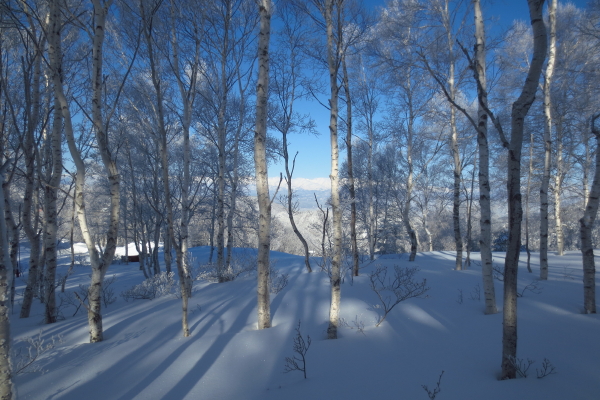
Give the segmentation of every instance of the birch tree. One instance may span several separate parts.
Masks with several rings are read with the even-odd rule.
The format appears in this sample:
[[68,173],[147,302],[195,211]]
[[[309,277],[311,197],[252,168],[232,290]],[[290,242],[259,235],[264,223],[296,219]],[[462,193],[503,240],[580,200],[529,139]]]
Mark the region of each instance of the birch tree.
[[[30,244],[29,271],[20,312],[20,318],[29,318],[35,292],[39,284],[39,266],[41,262],[41,243],[39,194],[40,188],[38,176],[39,167],[38,146],[40,146],[41,126],[45,126],[43,94],[42,87],[44,86],[43,75],[44,70],[42,65],[43,51],[46,46],[47,38],[34,13],[26,2],[20,2],[20,11],[23,15],[23,21],[19,21],[19,29],[28,33],[22,36],[22,44],[29,54],[23,58],[25,71],[32,71],[28,74],[23,74],[23,80],[24,102],[23,113],[26,117],[23,124],[14,124],[17,128],[22,130],[23,142],[23,152],[25,167],[25,182],[21,216],[24,231]],[[9,96],[6,101],[11,101]],[[16,21],[20,19],[15,16]]]
[[476,119],[472,117],[467,110],[456,102],[448,91],[440,78],[436,76],[430,66],[426,62],[426,67],[443,90],[446,97],[452,104],[466,116],[477,132],[478,153],[480,222],[480,237],[479,241],[485,304],[485,314],[493,314],[497,312],[493,274],[493,264],[491,247],[492,243],[490,183],[489,172],[490,156],[488,136],[488,115],[490,111],[488,107],[486,45],[484,21],[479,0],[473,0],[475,36],[474,54],[472,60],[464,47],[460,47],[467,57],[474,76],[477,88],[478,108]]
[[478,106],[476,126],[477,134],[479,169],[480,215],[480,251],[485,303],[485,314],[492,314],[497,313],[493,273],[493,262],[491,248],[492,243],[491,238],[491,206],[489,172],[489,148],[487,123],[488,119],[487,109],[488,105],[487,93],[485,36],[484,21],[479,0],[474,0],[475,45],[473,69],[477,86]]
[[313,132],[313,122],[305,116],[299,114],[296,108],[298,100],[308,96],[301,83],[305,77],[302,70],[309,66],[302,48],[303,42],[307,34],[303,25],[304,21],[301,14],[295,11],[294,7],[289,7],[289,3],[282,3],[279,15],[284,25],[279,34],[278,47],[269,63],[271,67],[270,92],[273,98],[269,120],[275,130],[279,131],[282,136],[282,151],[285,174],[284,178],[287,186],[287,194],[284,198],[289,220],[294,232],[302,244],[304,251],[304,260],[307,271],[312,273],[308,243],[298,228],[294,217],[295,211],[293,186],[292,181],[295,168],[295,163],[298,153],[292,158],[290,157],[288,136],[292,133],[306,131]]
[[342,14],[343,0],[325,0],[322,10],[326,26],[327,50],[327,61],[329,76],[330,99],[329,97],[330,117],[329,127],[331,151],[331,196],[333,231],[333,254],[331,262],[331,298],[329,314],[329,321],[327,332],[329,339],[337,339],[337,332],[341,302],[341,272],[342,250],[342,214],[339,190],[339,159],[338,136],[338,113],[339,85],[338,80],[341,61],[340,57],[342,48]]
[[259,207],[258,252],[258,282],[257,286],[258,302],[258,329],[271,328],[269,277],[270,273],[270,264],[269,259],[270,251],[271,205],[268,183],[268,172],[266,154],[267,113],[269,80],[269,53],[271,18],[271,0],[261,0],[259,5],[260,25],[258,48],[259,65],[258,69],[256,119],[256,127],[254,139],[254,156],[256,172],[256,183]]
[[89,330],[91,343],[103,341],[101,299],[103,279],[113,259],[116,248],[120,211],[120,177],[115,158],[110,149],[108,131],[109,122],[115,110],[119,95],[116,96],[112,105],[105,113],[104,107],[105,95],[105,77],[103,73],[103,50],[106,28],[106,21],[112,1],[93,0],[89,35],[91,42],[92,70],[91,91],[92,97],[91,114],[96,143],[106,174],[109,186],[109,221],[105,239],[104,249],[99,251],[90,231],[86,209],[85,192],[86,166],[76,143],[69,102],[65,94],[63,79],[61,36],[62,17],[60,1],[53,0],[50,5],[50,26],[54,26],[49,39],[49,57],[55,96],[62,112],[64,131],[71,156],[76,167],[76,189],[75,206],[80,230],[88,250],[92,272],[87,305]]
[[545,119],[544,132],[544,167],[541,187],[540,190],[540,279],[544,280],[548,280],[548,192],[550,177],[552,142],[551,140],[553,123],[552,118],[552,98],[551,93],[556,54],[556,16],[557,0],[551,0],[548,4],[549,34],[549,39],[548,60],[544,77],[543,89],[544,97],[544,115]]
[[[502,368],[501,379],[516,379],[516,366],[514,361],[517,354],[517,276],[521,242],[522,210],[521,197],[521,155],[523,138],[524,120],[534,100],[546,55],[547,47],[547,37],[546,28],[542,17],[544,0],[528,0],[529,10],[534,42],[533,53],[528,73],[520,95],[517,100],[513,103],[511,115],[511,135],[509,143],[503,138],[503,142],[508,145],[508,175],[507,184],[509,208],[509,237],[504,269],[504,296],[503,319],[502,361]],[[503,137],[501,126],[495,122],[496,126]]]
[[[0,219],[0,241],[2,257],[0,264],[0,399],[5,399],[7,400],[16,399],[16,391],[12,379],[11,352],[10,317],[11,301],[10,291],[12,286],[13,274],[13,269],[9,254],[8,232],[4,217]],[[4,216],[5,195],[4,189],[0,187],[0,216]],[[10,160],[6,160],[0,168],[0,182],[4,182],[4,175],[7,168],[10,164]],[[0,139],[4,140],[6,138],[2,137]]]
[[[195,100],[200,66],[200,45],[202,37],[202,22],[193,17],[194,11],[184,8],[177,9],[174,0],[170,0],[171,36],[172,69],[175,76],[181,99],[182,109],[181,121],[182,125],[183,175],[181,186],[181,214],[179,230],[180,238],[176,240],[174,232],[172,238],[176,251],[176,261],[182,299],[182,322],[183,336],[186,337],[190,334],[187,320],[188,300],[192,293],[192,285],[191,268],[188,250],[189,223],[191,206],[189,192],[191,183],[190,168],[190,129],[192,121],[192,108]],[[180,66],[180,40],[177,33],[177,14],[181,17],[189,12],[192,19],[184,31],[192,32],[191,46],[186,48],[188,58],[183,66]],[[169,167],[163,164],[163,169]],[[170,196],[169,191],[165,195]]]

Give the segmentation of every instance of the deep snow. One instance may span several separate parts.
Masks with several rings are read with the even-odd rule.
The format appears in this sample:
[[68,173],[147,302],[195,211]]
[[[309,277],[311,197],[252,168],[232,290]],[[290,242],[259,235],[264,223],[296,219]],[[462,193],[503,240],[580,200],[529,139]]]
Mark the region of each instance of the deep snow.
[[[550,255],[550,280],[540,283],[541,293],[524,292],[524,297],[519,298],[518,358],[536,360],[529,371],[530,377],[507,381],[496,380],[500,370],[502,314],[484,315],[483,292],[478,300],[477,287],[481,288],[481,268],[475,264],[467,271],[453,271],[454,255],[450,252],[419,253],[416,262],[410,263],[402,256],[386,256],[362,265],[361,276],[353,280],[347,275],[342,286],[342,316],[350,327],[341,328],[338,340],[326,340],[330,290],[327,274],[317,270],[311,274],[305,272],[302,257],[272,252],[276,270],[289,274],[289,284],[279,293],[271,296],[272,329],[256,331],[256,307],[255,274],[222,284],[197,282],[189,310],[191,337],[183,338],[181,334],[181,301],[173,296],[149,300],[124,301],[118,294],[144,280],[137,263],[111,265],[107,277],[117,276],[113,288],[119,299],[104,309],[105,342],[88,344],[87,319],[82,310],[73,318],[74,307],[61,310],[66,319],[49,326],[42,325],[42,306],[36,301],[30,319],[19,319],[21,296],[17,297],[11,322],[15,347],[23,346],[22,339],[42,333],[44,339],[61,334],[63,340],[34,364],[45,371],[20,374],[15,379],[20,399],[87,400],[170,399],[260,400],[277,399],[295,400],[342,399],[429,399],[421,385],[433,388],[440,374],[444,371],[437,400],[464,399],[600,399],[600,316],[582,314],[582,271],[580,253],[572,252],[562,257]],[[380,327],[375,327],[378,314],[377,299],[369,287],[368,273],[378,266],[419,266],[418,278],[426,278],[430,288],[426,298],[410,299],[394,308]],[[310,335],[312,343],[307,355],[307,380],[298,372],[283,373],[285,357],[293,356],[292,341],[299,319],[303,336]],[[67,291],[76,290],[79,284],[89,284],[89,267],[79,265],[68,281]],[[522,261],[518,277],[520,289],[532,282],[538,274],[539,259],[535,253],[532,259],[534,273],[528,274]],[[535,369],[540,368],[545,357],[556,367],[556,373],[538,380]],[[198,263],[208,258],[208,247],[191,249]],[[502,307],[502,283],[495,280],[497,304]],[[495,253],[494,260],[499,267],[503,262],[503,254]],[[354,321],[364,323],[364,333],[356,331]],[[17,293],[22,294],[24,282],[21,277],[17,283]],[[249,250],[235,250],[247,256]],[[66,272],[66,266],[60,266],[59,273]]]

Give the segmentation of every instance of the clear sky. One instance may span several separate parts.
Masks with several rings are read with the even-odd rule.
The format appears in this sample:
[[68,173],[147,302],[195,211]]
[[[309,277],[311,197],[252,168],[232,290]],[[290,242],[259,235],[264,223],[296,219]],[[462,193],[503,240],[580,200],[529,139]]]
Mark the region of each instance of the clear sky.
[[[291,157],[298,152],[294,176],[309,179],[320,178],[329,176],[331,164],[330,153],[331,149],[329,139],[328,125],[329,121],[329,111],[315,101],[305,105],[300,112],[309,113],[315,121],[320,135],[318,136],[293,134],[289,139],[290,144],[289,151]],[[484,16],[487,19],[496,17],[494,25],[490,27],[488,22],[488,29],[507,29],[515,19],[527,20],[528,16],[527,0],[482,0]],[[284,171],[283,162],[269,165],[269,176],[275,177]],[[383,6],[384,1],[376,0],[365,0],[364,3],[374,8]],[[575,4],[579,8],[584,8],[588,0],[575,0],[570,2]],[[340,154],[345,158],[345,150]],[[559,0],[559,4],[567,2]]]

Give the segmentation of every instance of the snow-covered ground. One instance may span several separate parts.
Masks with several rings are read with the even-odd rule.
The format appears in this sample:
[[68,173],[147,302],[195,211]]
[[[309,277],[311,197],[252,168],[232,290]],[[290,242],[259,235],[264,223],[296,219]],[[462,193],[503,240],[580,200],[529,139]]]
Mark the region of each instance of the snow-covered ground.
[[[273,252],[278,271],[289,274],[289,284],[271,299],[273,328],[256,331],[256,304],[255,275],[220,284],[197,282],[189,310],[191,337],[181,336],[181,300],[171,296],[150,300],[124,301],[119,294],[144,280],[137,263],[112,265],[106,278],[117,277],[112,286],[118,300],[104,309],[104,342],[89,345],[86,315],[70,306],[61,310],[66,319],[50,326],[42,325],[42,306],[36,301],[30,319],[19,319],[20,295],[11,321],[15,348],[23,346],[22,339],[41,334],[47,340],[61,334],[63,340],[34,363],[42,372],[21,373],[15,379],[20,399],[85,400],[174,399],[246,400],[391,399],[429,399],[422,385],[433,389],[442,371],[441,388],[436,400],[464,399],[600,399],[600,315],[582,315],[582,271],[580,253],[550,257],[550,280],[538,284],[539,294],[526,290],[519,299],[518,358],[535,360],[528,377],[509,381],[497,381],[500,370],[502,314],[484,315],[480,266],[464,271],[453,271],[453,254],[449,252],[420,253],[413,264],[401,256],[386,256],[364,266],[359,277],[352,280],[347,276],[342,287],[342,316],[349,326],[341,329],[338,340],[326,340],[330,288],[326,272],[305,273],[302,257]],[[369,273],[378,266],[419,266],[418,278],[426,278],[430,288],[426,298],[409,299],[394,308],[380,327],[374,327],[380,313],[377,297],[369,287]],[[293,356],[292,343],[299,320],[302,334],[313,339],[307,355],[307,379],[298,371],[283,374],[285,358]],[[89,267],[78,266],[66,287],[70,292],[89,282]],[[521,262],[519,285],[521,290],[538,276],[538,258],[534,254],[532,275]],[[535,368],[540,369],[545,357],[556,367],[556,373],[537,380]],[[191,249],[199,263],[208,258],[208,248]],[[502,305],[502,285],[496,280],[496,296],[500,310]],[[493,254],[499,267],[503,260],[503,254]],[[23,292],[24,281],[18,280],[17,293]],[[365,325],[361,333],[354,324]]]

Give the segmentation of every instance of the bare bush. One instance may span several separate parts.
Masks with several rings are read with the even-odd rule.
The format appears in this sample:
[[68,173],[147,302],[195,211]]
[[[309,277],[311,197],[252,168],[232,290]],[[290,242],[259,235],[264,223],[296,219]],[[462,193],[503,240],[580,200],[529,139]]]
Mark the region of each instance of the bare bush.
[[62,343],[63,339],[62,335],[54,335],[47,341],[42,338],[43,332],[41,329],[38,334],[38,335],[27,337],[21,340],[17,341],[14,347],[13,360],[14,369],[13,371],[15,375],[19,375],[25,373],[41,372],[42,373],[47,372],[38,365],[34,365],[37,360],[45,353],[53,349],[58,345]]
[[528,377],[528,371],[532,364],[536,363],[534,360],[527,358],[528,359],[523,359],[516,357],[509,356],[509,361],[515,369],[517,375],[524,378]]
[[301,325],[300,319],[298,325],[296,328],[296,335],[293,340],[293,350],[296,354],[291,357],[285,357],[284,373],[295,371],[299,371],[303,372],[305,380],[307,378],[306,367],[306,355],[308,351],[311,344],[311,339],[309,335],[307,335],[306,341],[301,333],[300,329]]
[[[58,307],[59,311],[66,306],[71,306],[75,307],[75,311],[72,316],[75,316],[88,299],[89,291],[89,285],[80,284],[77,290],[64,293],[59,293],[60,303]],[[112,284],[117,280],[115,274],[112,277],[104,279],[102,287],[101,299],[105,307],[114,303],[117,299]]]
[[539,280],[534,280],[528,284],[519,292],[517,292],[517,297],[524,297],[525,292],[528,291],[535,294],[540,294],[542,291],[543,287],[540,283]]
[[555,368],[550,361],[546,358],[544,358],[541,369],[538,370],[536,367],[536,370],[537,378],[540,379],[552,374],[555,374]]
[[383,309],[383,315],[379,316],[376,327],[380,325],[385,319],[390,311],[399,303],[408,299],[423,296],[430,289],[426,284],[426,278],[419,282],[415,278],[415,274],[419,271],[419,267],[408,267],[404,268],[394,265],[394,276],[388,276],[388,271],[386,267],[378,266],[375,271],[369,275],[371,289],[376,293]]
[[479,284],[477,284],[470,293],[470,299],[473,300],[480,301],[481,299],[481,288]]
[[287,286],[289,279],[289,274],[279,273],[279,271],[275,269],[271,265],[270,276],[269,275],[270,282],[270,293],[276,294],[283,290]]
[[441,380],[444,373],[443,369],[440,375],[437,382],[435,387],[431,390],[429,389],[427,385],[421,385],[422,387],[427,393],[430,400],[435,400],[436,396],[441,392]]
[[147,279],[143,282],[121,293],[121,296],[126,300],[124,301],[143,299],[150,300],[168,295],[169,294],[173,293],[175,282],[173,278],[174,276],[174,272],[163,272]]
[[357,333],[360,333],[366,336],[365,332],[364,331],[365,326],[363,321],[358,319],[358,315],[356,315],[355,318],[356,319],[352,321],[352,327],[344,318],[340,318],[339,326],[353,330],[356,329]]

